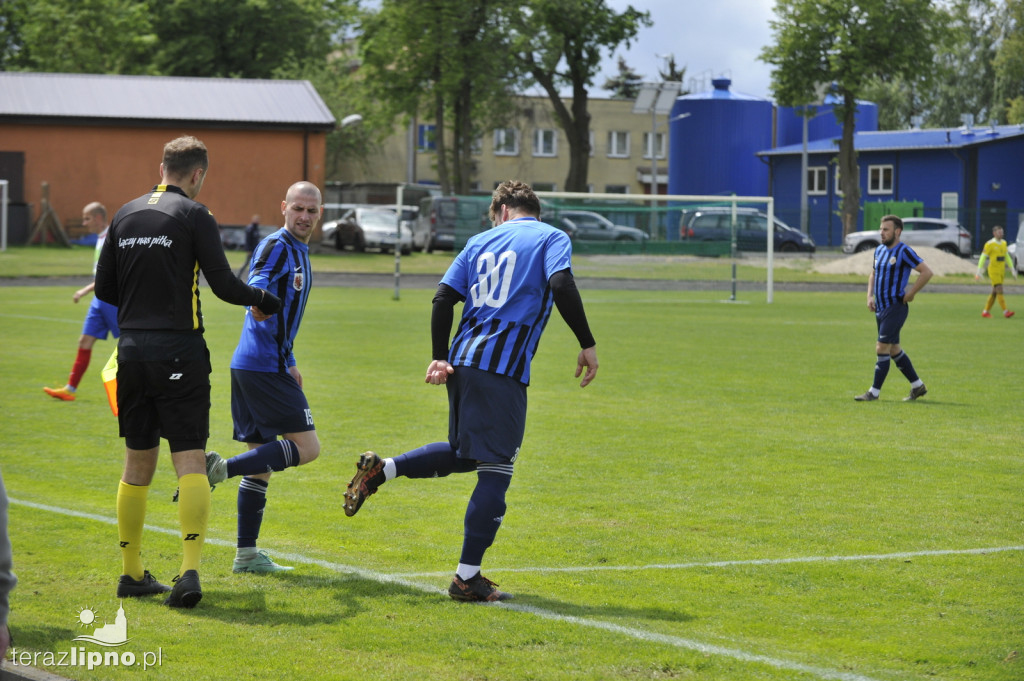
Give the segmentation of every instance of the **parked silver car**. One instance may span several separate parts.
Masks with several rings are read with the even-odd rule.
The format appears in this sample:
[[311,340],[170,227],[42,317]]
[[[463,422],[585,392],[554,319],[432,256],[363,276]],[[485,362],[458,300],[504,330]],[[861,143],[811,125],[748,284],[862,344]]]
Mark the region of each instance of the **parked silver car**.
[[[915,217],[903,218],[903,228],[900,241],[912,247],[930,247],[964,257],[969,257],[972,252],[971,235],[954,219],[946,219]],[[868,250],[873,250],[882,243],[878,229],[849,233],[844,239],[842,250],[845,253],[857,253]]]
[[382,252],[393,252],[398,247],[404,255],[411,252],[411,235],[407,229],[403,229],[400,240],[398,234],[399,218],[395,210],[386,206],[365,205],[347,209],[339,219],[324,223],[322,231],[322,241],[333,244],[339,252],[347,246],[360,253],[368,248],[378,249]]
[[1022,224],[1017,233],[1016,241],[1008,246],[1008,251],[1016,272],[1024,272],[1024,224]]

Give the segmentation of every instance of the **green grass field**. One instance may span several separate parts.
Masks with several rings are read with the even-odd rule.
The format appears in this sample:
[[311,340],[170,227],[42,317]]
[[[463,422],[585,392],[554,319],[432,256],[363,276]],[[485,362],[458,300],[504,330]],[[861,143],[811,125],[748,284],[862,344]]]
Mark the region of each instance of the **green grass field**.
[[[875,326],[860,293],[776,293],[773,305],[754,292],[729,305],[721,292],[582,291],[602,361],[596,382],[581,391],[573,377],[576,343],[555,314],[534,365],[527,430],[503,525],[483,572],[517,597],[508,605],[459,604],[444,594],[458,559],[464,510],[474,477],[389,482],[353,519],[343,516],[341,495],[362,450],[391,455],[445,437],[447,414],[444,390],[424,384],[431,291],[407,291],[395,302],[390,289],[315,288],[296,350],[323,447],[320,460],[272,479],[261,545],[294,572],[265,577],[232,574],[236,480],[217,486],[202,573],[205,598],[194,611],[172,611],[154,599],[125,601],[128,632],[136,666],[55,666],[60,653],[106,651],[72,639],[115,617],[114,589],[120,566],[113,505],[124,452],[98,376],[113,342],[99,342],[75,403],[57,403],[40,390],[66,380],[85,310],[63,286],[2,286],[0,292],[2,470],[9,494],[18,588],[11,594],[14,648],[44,670],[74,679],[560,680],[564,679],[843,680],[1019,680],[1024,678],[1024,517],[1017,358],[1024,320],[980,319],[984,287],[975,295],[922,293],[913,305],[902,343],[930,389],[925,399],[904,404],[908,383],[894,368],[877,403],[851,400],[871,383]],[[228,363],[239,333],[241,313],[202,291],[214,371],[210,448],[228,456],[243,449],[231,437]],[[148,569],[166,582],[180,564],[173,474],[165,448],[149,500],[144,556]],[[84,608],[98,614],[92,627],[81,623]]]

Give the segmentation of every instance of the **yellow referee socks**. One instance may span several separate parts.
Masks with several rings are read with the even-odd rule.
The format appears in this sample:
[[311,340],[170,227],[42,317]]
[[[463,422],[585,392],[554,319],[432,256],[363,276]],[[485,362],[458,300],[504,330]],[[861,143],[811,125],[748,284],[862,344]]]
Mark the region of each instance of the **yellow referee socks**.
[[208,477],[204,474],[188,474],[179,478],[178,514],[181,527],[183,546],[183,559],[179,574],[183,574],[188,570],[198,570],[211,507],[211,493]]
[[1003,294],[997,294],[996,298],[1002,310],[1005,312],[1007,308],[1005,298]]
[[141,557],[141,545],[149,486],[136,486],[121,481],[118,488],[116,510],[120,549],[122,553],[123,573],[136,580],[141,580],[144,576],[144,569]]
[[991,293],[988,297],[985,304],[984,311],[986,312],[990,311],[996,301],[996,293]]

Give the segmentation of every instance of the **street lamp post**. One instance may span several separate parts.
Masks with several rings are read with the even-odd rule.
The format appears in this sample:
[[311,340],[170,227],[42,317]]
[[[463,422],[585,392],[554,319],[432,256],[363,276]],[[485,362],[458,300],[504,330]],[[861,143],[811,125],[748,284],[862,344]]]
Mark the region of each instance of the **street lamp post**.
[[658,125],[657,120],[658,115],[666,115],[670,112],[675,100],[681,91],[682,83],[674,81],[668,81],[659,83],[642,83],[633,108],[633,113],[650,113],[652,124],[649,142],[649,150],[651,157],[651,175],[649,185],[652,202],[650,230],[652,238],[656,236],[657,206],[658,185],[657,172],[657,146],[656,142]]

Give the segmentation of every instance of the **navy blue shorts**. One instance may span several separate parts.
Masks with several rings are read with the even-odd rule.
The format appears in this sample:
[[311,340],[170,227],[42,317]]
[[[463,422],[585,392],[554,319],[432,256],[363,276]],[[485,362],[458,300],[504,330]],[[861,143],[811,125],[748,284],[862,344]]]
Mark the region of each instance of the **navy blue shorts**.
[[900,332],[909,314],[909,305],[905,303],[894,303],[875,315],[878,328],[878,342],[888,344],[900,344]]
[[91,336],[101,340],[106,340],[108,333],[115,338],[119,337],[119,328],[117,322],[117,307],[93,297],[82,328],[82,334]]
[[527,406],[526,385],[515,379],[470,367],[456,366],[453,374],[449,376],[446,384],[449,398],[449,442],[459,458],[475,460],[480,462],[510,464],[515,462],[524,437]]
[[280,435],[315,430],[313,418],[306,398],[299,384],[291,374],[286,372],[260,372],[231,368],[231,408],[235,439],[242,442],[263,444],[274,441]]

